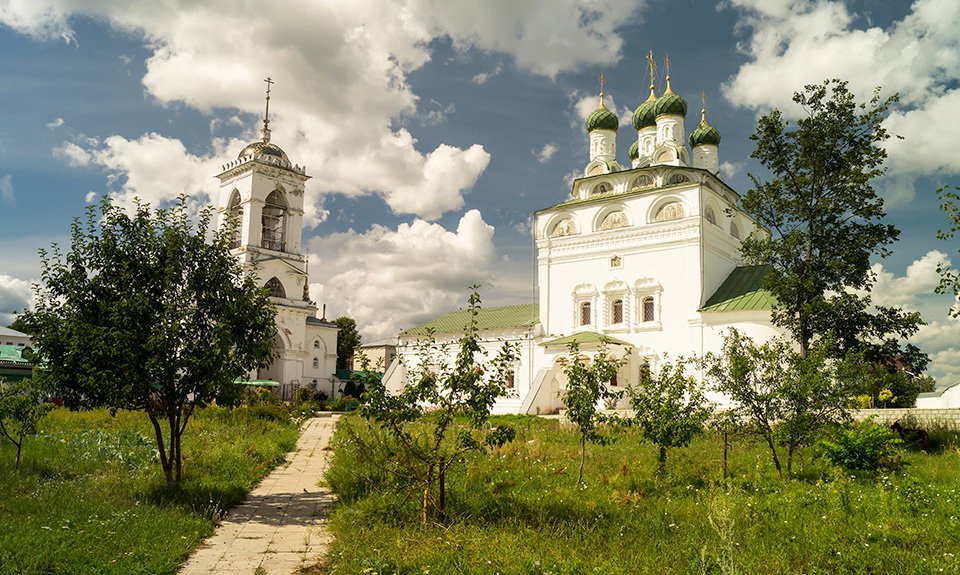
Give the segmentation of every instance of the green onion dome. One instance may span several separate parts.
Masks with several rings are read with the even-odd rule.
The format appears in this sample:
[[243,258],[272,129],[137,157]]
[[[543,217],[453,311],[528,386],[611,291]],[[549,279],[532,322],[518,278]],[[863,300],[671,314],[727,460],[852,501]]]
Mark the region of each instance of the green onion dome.
[[634,141],[629,147],[628,152],[628,157],[632,160],[639,158],[639,148],[638,141]]
[[667,87],[663,95],[657,101],[654,108],[655,116],[668,115],[676,115],[685,116],[687,112],[687,103],[682,97],[672,91],[670,84],[670,77],[668,74],[667,79]]
[[691,146],[704,145],[711,145],[718,146],[721,138],[719,131],[708,123],[705,118],[705,112],[704,116],[697,128],[689,135],[689,142]]
[[657,102],[648,100],[637,107],[633,115],[633,120],[634,128],[638,131],[644,128],[654,126],[656,125],[656,114],[654,110]]
[[619,118],[607,109],[601,99],[600,106],[587,117],[586,124],[586,129],[588,133],[597,130],[608,130],[617,131],[619,124]]
[[650,90],[650,95],[647,100],[640,104],[633,113],[633,124],[637,132],[644,128],[656,125],[656,116],[654,109],[656,105],[657,99],[654,92],[654,87],[651,83]]

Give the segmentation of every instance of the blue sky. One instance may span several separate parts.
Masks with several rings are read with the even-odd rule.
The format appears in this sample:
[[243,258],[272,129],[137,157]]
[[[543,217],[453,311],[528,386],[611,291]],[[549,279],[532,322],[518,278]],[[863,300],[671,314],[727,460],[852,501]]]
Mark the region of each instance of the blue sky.
[[[308,185],[305,242],[310,251],[311,294],[332,316],[353,315],[368,339],[381,338],[462,304],[468,284],[481,283],[485,304],[529,302],[533,292],[530,213],[567,198],[570,179],[588,160],[583,117],[596,106],[597,74],[606,74],[608,105],[624,117],[647,96],[645,54],[652,49],[663,74],[663,56],[671,56],[673,88],[689,101],[688,131],[696,124],[700,90],[705,92],[710,122],[721,131],[722,178],[743,193],[749,188],[748,172],[759,172],[749,139],[758,116],[777,106],[795,115],[789,96],[804,84],[840,76],[865,98],[875,85],[902,95],[887,127],[906,138],[891,142],[888,175],[876,184],[886,199],[890,221],[903,230],[893,256],[876,264],[878,302],[921,310],[928,324],[914,340],[934,357],[933,373],[945,381],[960,379],[960,322],[948,318],[949,298],[931,296],[937,262],[960,259],[956,246],[935,240],[936,228],[946,225],[933,192],[940,184],[960,185],[960,158],[950,146],[960,132],[960,8],[954,0],[870,1],[687,0],[682,2],[589,0],[453,2],[437,0],[289,1],[280,8],[225,0],[134,3],[117,0],[0,0],[0,242],[0,324],[29,304],[29,283],[39,278],[38,249],[67,239],[70,221],[104,193],[130,204],[135,196],[157,205],[187,191],[201,205],[215,199],[218,169],[257,136],[267,75],[274,79],[271,106],[273,140],[313,176]],[[624,165],[632,129],[625,123],[618,134],[619,157]]]

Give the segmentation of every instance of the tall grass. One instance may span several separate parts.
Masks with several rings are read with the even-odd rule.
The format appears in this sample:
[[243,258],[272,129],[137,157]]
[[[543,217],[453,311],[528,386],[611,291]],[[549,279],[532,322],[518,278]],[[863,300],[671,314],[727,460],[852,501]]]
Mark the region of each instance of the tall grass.
[[113,417],[108,411],[76,412],[55,410],[42,422],[40,434],[27,440],[19,473],[14,471],[11,445],[0,446],[0,574],[173,574],[192,549],[208,536],[228,508],[239,502],[250,489],[296,445],[297,426],[286,417],[271,418],[247,408],[229,409],[212,407],[197,412],[184,436],[184,480],[180,489],[168,490],[157,457],[151,426],[142,413],[120,411]]
[[723,479],[721,439],[705,435],[689,448],[671,452],[666,473],[657,477],[657,449],[641,445],[635,431],[624,430],[614,445],[589,451],[584,483],[577,485],[578,437],[552,420],[518,419],[518,440],[486,455],[473,455],[449,478],[448,523],[422,528],[417,525],[417,501],[400,479],[384,473],[381,458],[389,456],[389,450],[373,450],[366,423],[345,417],[335,439],[336,451],[326,479],[342,498],[331,519],[336,538],[332,553],[315,573],[359,574],[418,573],[522,574],[821,573],[960,573],[960,452],[953,446],[935,455],[907,453],[903,472],[852,477],[827,466],[811,449],[801,453],[796,480],[779,480],[765,447],[736,443],[730,458],[730,477]]

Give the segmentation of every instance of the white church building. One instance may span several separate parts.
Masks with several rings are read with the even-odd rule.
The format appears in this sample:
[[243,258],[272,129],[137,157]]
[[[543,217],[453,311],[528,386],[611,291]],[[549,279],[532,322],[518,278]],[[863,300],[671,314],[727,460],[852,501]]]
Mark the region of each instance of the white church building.
[[217,210],[219,226],[225,226],[231,217],[240,223],[231,244],[231,251],[245,267],[255,272],[261,284],[270,290],[270,299],[277,309],[274,349],[275,361],[268,367],[250,375],[252,379],[277,382],[281,398],[288,399],[297,388],[305,386],[334,395],[338,327],[317,314],[317,305],[309,299],[307,261],[301,250],[301,242],[305,183],[309,178],[304,167],[292,163],[280,147],[271,142],[269,124],[269,91],[268,87],[261,139],[244,147],[236,159],[225,165],[219,176],[220,186]]
[[[657,97],[651,74],[650,97],[634,110],[628,168],[617,162],[618,117],[605,108],[602,88],[597,109],[588,116],[585,127],[589,137],[589,158],[581,177],[574,181],[569,198],[535,212],[534,235],[537,257],[538,303],[482,309],[478,327],[491,358],[505,340],[518,344],[521,352],[512,377],[513,394],[498,401],[494,413],[547,413],[561,408],[560,394],[565,384],[563,368],[572,341],[578,342],[581,354],[591,355],[607,340],[607,353],[619,357],[630,353],[612,385],[622,388],[637,382],[644,364],[655,369],[665,354],[671,359],[721,351],[724,333],[733,327],[761,342],[782,333],[771,322],[772,295],[761,289],[765,268],[742,265],[739,242],[749,234],[766,233],[738,207],[739,194],[719,178],[719,132],[706,121],[706,109],[688,139],[685,135],[687,102],[671,89],[669,70],[664,91]],[[467,323],[467,311],[459,310],[398,334],[398,358],[385,373],[388,389],[398,389],[404,384],[408,368],[419,363],[415,344],[432,328],[438,341],[454,345]]]

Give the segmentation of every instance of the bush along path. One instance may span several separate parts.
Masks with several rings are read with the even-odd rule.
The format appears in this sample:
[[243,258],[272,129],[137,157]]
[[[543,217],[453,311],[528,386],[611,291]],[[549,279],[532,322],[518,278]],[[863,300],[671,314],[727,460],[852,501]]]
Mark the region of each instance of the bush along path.
[[254,489],[243,503],[232,509],[213,535],[189,558],[180,571],[180,575],[231,575],[236,574],[291,575],[304,565],[315,561],[326,552],[331,539],[325,523],[335,497],[330,490],[317,486],[328,464],[328,447],[339,416],[309,419],[305,422],[293,456],[288,464],[275,470]]

